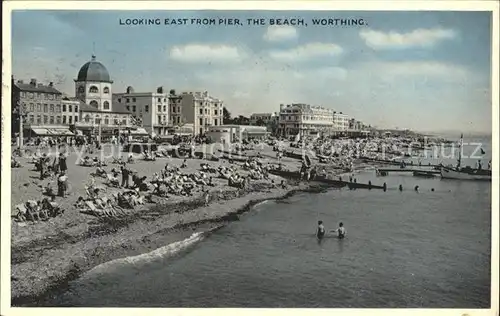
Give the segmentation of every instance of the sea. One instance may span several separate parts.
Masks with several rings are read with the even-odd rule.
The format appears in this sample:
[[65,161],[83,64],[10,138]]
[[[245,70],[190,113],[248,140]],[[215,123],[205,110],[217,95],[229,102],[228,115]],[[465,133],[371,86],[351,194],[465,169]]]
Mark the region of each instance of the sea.
[[[490,303],[491,207],[491,182],[448,180],[437,178],[419,178],[403,174],[390,174],[384,177],[377,177],[374,170],[367,169],[354,174],[357,182],[377,184],[387,183],[388,191],[370,190],[329,189],[320,193],[298,193],[284,200],[261,202],[238,220],[209,235],[195,234],[187,239],[139,256],[120,259],[98,266],[70,283],[66,291],[49,302],[49,306],[121,307],[273,307],[372,308],[488,308]],[[333,230],[343,221],[348,236],[340,241],[331,234],[320,242],[314,237],[318,220],[322,220],[328,230]],[[491,157],[491,139],[483,138],[474,140],[480,142],[485,154],[481,156],[485,166]],[[476,145],[464,147],[464,153],[469,155]],[[464,164],[474,165],[477,159],[466,158]],[[398,185],[403,185],[403,191],[398,190]]]

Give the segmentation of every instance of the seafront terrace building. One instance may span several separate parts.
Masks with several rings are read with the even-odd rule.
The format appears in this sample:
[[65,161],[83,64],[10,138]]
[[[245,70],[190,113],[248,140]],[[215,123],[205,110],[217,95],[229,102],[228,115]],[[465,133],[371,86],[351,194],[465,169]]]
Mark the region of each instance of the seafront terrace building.
[[223,122],[223,101],[210,95],[207,91],[201,92],[183,92],[178,95],[173,90],[169,97],[169,105],[171,110],[170,115],[170,119],[171,127],[174,132],[180,128],[189,126],[192,132],[192,135],[201,135],[205,134],[210,126],[220,126]]
[[63,123],[63,115],[61,103],[62,93],[54,87],[52,82],[46,85],[38,82],[35,78],[31,79],[29,83],[26,83],[22,80],[15,81],[12,76],[12,100],[12,133],[20,133],[20,116],[23,116],[23,138],[27,138],[39,136],[65,136],[73,134],[69,131],[69,126]]
[[333,110],[324,107],[311,105],[307,104],[297,103],[296,104],[280,105],[278,134],[285,137],[296,136],[296,135],[305,136],[328,135],[332,130],[334,125],[333,118]]
[[133,87],[129,86],[125,93],[117,93],[113,94],[113,102],[122,105],[126,110],[130,112],[133,118],[140,121],[148,134],[155,136],[168,135],[169,115],[169,93],[167,93],[163,87],[158,87],[155,92],[135,92]]
[[335,112],[334,110],[333,115],[333,127],[335,131],[347,131],[349,128],[349,119],[348,115],[344,114],[341,112]]

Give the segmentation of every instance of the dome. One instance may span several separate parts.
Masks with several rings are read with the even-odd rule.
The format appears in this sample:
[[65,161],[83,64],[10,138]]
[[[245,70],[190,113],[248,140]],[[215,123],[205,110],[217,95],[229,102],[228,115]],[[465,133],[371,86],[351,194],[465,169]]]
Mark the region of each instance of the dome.
[[96,60],[96,56],[93,55],[91,61],[88,62],[81,67],[78,73],[77,80],[75,81],[88,81],[107,82],[111,82],[110,76],[105,66]]

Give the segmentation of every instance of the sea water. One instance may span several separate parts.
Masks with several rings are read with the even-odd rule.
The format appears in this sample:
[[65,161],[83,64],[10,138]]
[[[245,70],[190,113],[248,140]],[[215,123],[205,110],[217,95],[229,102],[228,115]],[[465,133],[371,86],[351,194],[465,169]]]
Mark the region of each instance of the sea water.
[[[391,174],[386,177],[376,177],[373,169],[355,175],[358,182],[378,184],[386,182],[389,190],[331,190],[318,194],[300,193],[286,200],[263,203],[226,227],[205,238],[195,235],[184,244],[178,242],[174,248],[181,251],[161,250],[132,259],[112,262],[97,268],[71,283],[69,289],[47,304],[61,306],[225,307],[335,307],[374,308],[378,307],[473,308],[487,308],[490,302],[491,194],[491,183],[485,182],[417,178],[410,175]],[[342,220],[347,230],[347,239],[326,238],[319,243],[314,236],[318,219],[322,220],[328,230],[334,230]],[[403,184],[402,193],[396,188]],[[413,189],[418,185],[419,191]]]

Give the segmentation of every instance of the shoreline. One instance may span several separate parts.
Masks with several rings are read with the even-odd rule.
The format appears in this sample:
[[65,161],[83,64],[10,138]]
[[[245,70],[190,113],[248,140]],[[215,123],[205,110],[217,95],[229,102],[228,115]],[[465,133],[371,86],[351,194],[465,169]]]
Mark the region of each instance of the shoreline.
[[[176,212],[157,217],[154,221],[138,218],[130,223],[123,224],[110,231],[105,228],[106,234],[87,234],[78,238],[63,235],[55,240],[49,236],[42,240],[33,241],[34,246],[29,244],[13,247],[12,254],[19,253],[11,258],[11,305],[17,307],[37,307],[45,306],[57,296],[67,290],[70,282],[78,278],[83,274],[101,264],[113,260],[147,253],[164,246],[187,238],[197,231],[208,235],[234,221],[239,220],[239,216],[252,210],[255,205],[267,200],[284,200],[300,192],[317,193],[322,192],[328,187],[320,185],[305,184],[293,185],[286,189],[271,189],[267,191],[254,191],[242,196],[227,200],[218,201],[206,206],[197,206],[197,201],[174,203],[179,206],[189,208],[180,212]],[[29,276],[19,277],[23,272],[32,272]],[[158,206],[152,205],[148,210],[154,210]],[[45,262],[44,267],[39,262]]]

